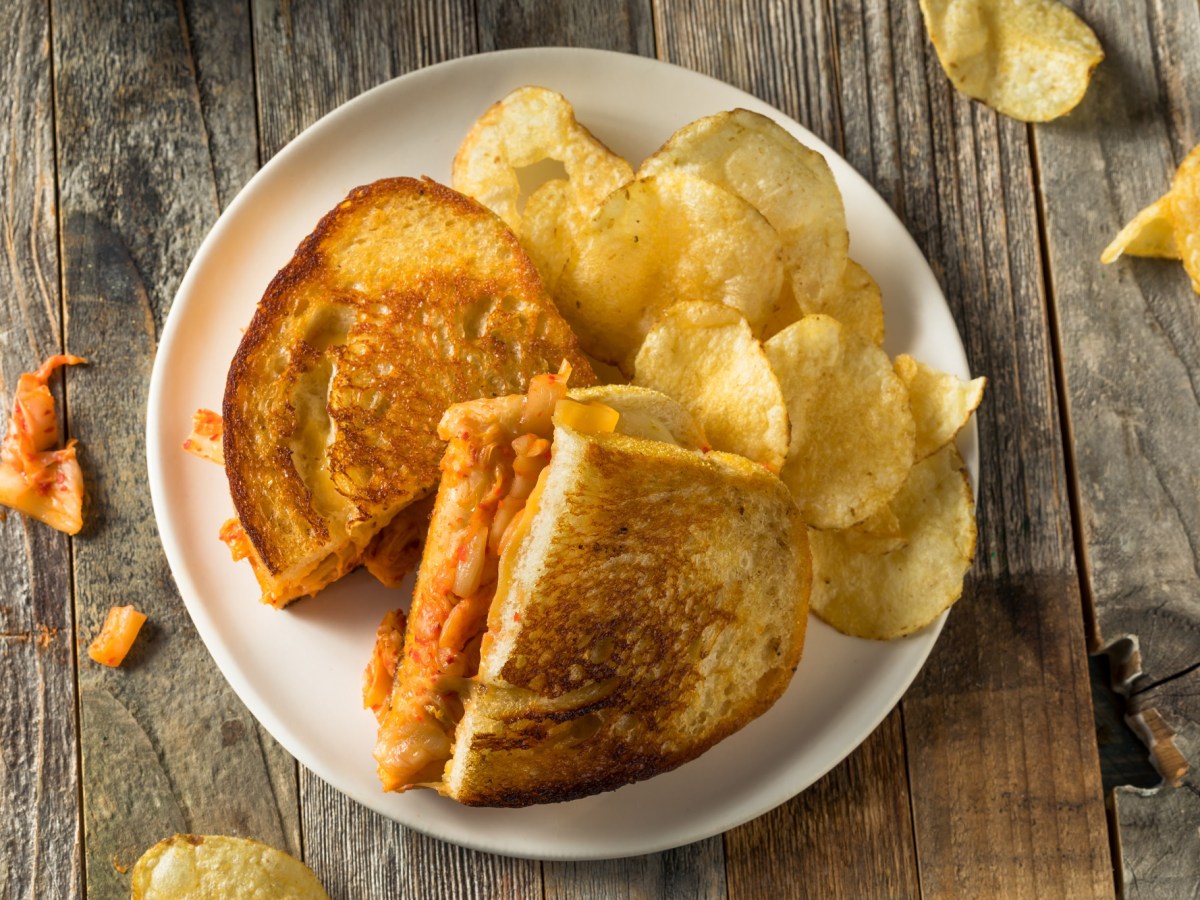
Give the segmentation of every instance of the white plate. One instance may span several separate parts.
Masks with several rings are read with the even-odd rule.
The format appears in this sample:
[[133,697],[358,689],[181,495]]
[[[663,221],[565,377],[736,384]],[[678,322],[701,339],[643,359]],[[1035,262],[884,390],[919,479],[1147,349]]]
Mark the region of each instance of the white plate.
[[[657,851],[717,834],[761,814],[803,790],[849,754],[891,710],[923,664],[937,637],[942,621],[911,638],[882,644],[847,638],[813,619],[803,660],[786,695],[765,715],[688,766],[646,782],[571,803],[519,810],[468,809],[426,791],[386,796],[379,789],[372,757],[375,729],[372,715],[360,707],[360,679],[382,614],[408,597],[383,588],[361,572],[282,612],[262,605],[248,564],[233,564],[216,531],[233,512],[222,470],[180,451],[194,408],[220,408],[228,363],[266,285],[318,219],[356,186],[384,176],[424,174],[448,183],[451,158],[474,119],[511,88],[532,83],[555,88],[571,100],[582,123],[636,165],[678,127],[698,117],[738,106],[765,113],[826,155],[844,194],[854,254],[882,286],[890,353],[903,351],[964,377],[969,373],[957,330],[933,275],[913,241],[881,198],[839,157],[799,125],[748,94],[693,72],[637,56],[573,49],[535,49],[478,55],[420,70],[367,92],[310,127],[257,174],[223,214],[198,251],[170,310],[151,381],[147,431],[149,475],[154,509],[170,568],[198,631],[230,684],[265,728],[304,765],[353,799],[414,829],[474,848],[510,855],[552,859],[608,858]],[[978,459],[972,432],[963,447],[974,477]]]

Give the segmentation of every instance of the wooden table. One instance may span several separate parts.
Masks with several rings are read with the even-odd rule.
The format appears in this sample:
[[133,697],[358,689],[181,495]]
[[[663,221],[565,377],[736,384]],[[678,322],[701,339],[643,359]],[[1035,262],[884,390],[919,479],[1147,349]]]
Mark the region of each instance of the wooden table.
[[[248,834],[304,857],[335,897],[432,896],[983,897],[1198,896],[1200,780],[1179,761],[1200,749],[1200,305],[1179,265],[1139,259],[1102,268],[1096,257],[1124,221],[1164,191],[1176,164],[1200,138],[1200,13],[1194,0],[1084,0],[1072,3],[1095,28],[1108,54],[1084,102],[1068,119],[1029,128],[954,93],[927,42],[916,0],[576,4],[476,2],[75,2],[16,0],[0,6],[0,95],[9,97],[1,144],[4,266],[0,267],[0,391],[7,407],[16,377],[61,347],[95,361],[56,380],[68,435],[79,438],[90,495],[84,531],[72,540],[15,514],[0,522],[0,717],[5,727],[0,769],[0,897],[128,896],[128,866],[155,840],[178,831]],[[979,555],[966,589],[922,675],[882,726],[847,760],[800,797],[725,835],[652,856],[601,863],[542,863],[469,852],[407,830],[352,803],[294,762],[249,715],[217,671],[179,600],[157,538],[145,477],[144,408],[158,334],[189,259],[223,207],[264,162],[319,116],[370,87],[431,63],[493,49],[538,45],[592,46],[662,58],[730,82],[779,107],[840,151],[897,211],[929,260],[953,308],[974,369],[991,380],[978,420],[982,460]],[[1110,791],[1102,780],[1087,653],[1111,645],[1135,726],[1156,730],[1159,764],[1183,786]],[[127,601],[150,613],[150,625],[120,678],[81,654],[110,605]],[[1106,752],[1122,719],[1109,715],[1098,745]]]

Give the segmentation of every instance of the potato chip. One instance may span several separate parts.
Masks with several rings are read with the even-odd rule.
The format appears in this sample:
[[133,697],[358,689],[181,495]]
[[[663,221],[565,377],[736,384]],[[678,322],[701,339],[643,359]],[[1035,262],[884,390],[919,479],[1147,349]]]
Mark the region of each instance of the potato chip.
[[311,870],[289,854],[253,840],[238,837],[177,834],[154,845],[136,862],[132,875],[132,900],[221,900],[239,897],[266,897],[293,900],[328,900],[328,895]]
[[756,208],[777,231],[783,246],[783,259],[792,280],[794,292],[804,312],[820,311],[806,305],[838,290],[847,259],[849,240],[841,194],[828,164],[820,153],[807,147],[771,119],[741,108],[696,120],[675,133],[664,146],[640,165],[638,178],[674,171],[687,171],[736,194]]
[[785,280],[779,237],[763,216],[741,198],[696,176],[674,171],[632,182],[612,194],[578,236],[576,248],[555,291],[560,310],[571,325],[587,353],[632,374],[635,354],[660,313],[680,300],[699,299],[721,302],[743,313],[755,335],[778,308]]
[[703,301],[690,301],[671,306],[648,335],[636,358],[634,384],[657,390],[675,399],[696,418],[714,448],[742,455],[778,473],[786,457],[789,441],[787,410],[778,381],[761,346],[743,317],[735,310],[721,304]]
[[810,307],[801,306],[805,314],[822,313],[833,317],[864,339],[876,345],[882,345],[884,337],[884,317],[880,288],[868,271],[854,260],[848,260],[838,288]]
[[851,547],[859,552],[878,554],[889,553],[903,548],[908,542],[898,517],[889,502],[865,520],[849,528],[837,531],[846,546]]
[[570,185],[562,179],[555,179],[542,185],[532,194],[524,207],[519,237],[523,246],[541,275],[546,288],[553,294],[562,272],[575,246],[577,234],[586,223],[593,210],[586,210],[575,205]]
[[910,410],[908,392],[883,350],[861,338],[827,315],[807,316],[768,340],[763,348],[778,378],[787,404],[791,428],[790,452],[780,475],[792,492],[806,522],[818,528],[846,528],[871,516],[898,491],[913,463],[916,427]]
[[865,552],[843,531],[809,531],[814,573],[811,606],[815,614],[844,634],[873,639],[891,639],[907,635],[929,624],[961,597],[964,577],[973,560],[977,543],[973,498],[964,465],[955,445],[950,444],[914,466],[904,486],[890,504],[908,541],[901,549],[886,553]]
[[882,345],[884,337],[884,319],[881,293],[878,285],[866,269],[853,260],[848,259],[838,287],[817,300],[800,303],[793,297],[785,297],[780,309],[769,319],[764,329],[764,337],[769,338],[805,315],[824,314],[831,316],[871,343]]
[[1125,253],[1133,256],[1181,259],[1196,292],[1200,294],[1200,146],[1196,146],[1179,166],[1169,192],[1141,211],[1118,234],[1101,255],[1101,263],[1109,264]]
[[1175,241],[1174,222],[1170,206],[1170,196],[1166,195],[1139,212],[1118,234],[1101,255],[1101,263],[1110,264],[1124,254],[1141,257],[1180,259],[1179,249]]
[[632,168],[577,122],[572,106],[562,95],[542,87],[529,86],[516,89],[486,111],[476,122],[458,150],[452,166],[452,188],[473,197],[497,214],[518,234],[522,233],[521,187],[519,171],[549,159],[560,161],[565,171],[575,206],[590,210],[633,176]]
[[1045,122],[1067,114],[1084,98],[1093,71],[1105,55],[1095,34],[1087,24],[1057,0],[919,0],[926,27],[944,71],[958,90],[1009,117],[1028,122]]
[[1191,279],[1194,290],[1200,294],[1200,145],[1189,153],[1177,171],[1170,194],[1171,209],[1174,222],[1174,236],[1184,267]]
[[916,425],[915,459],[920,460],[930,455],[954,438],[981,402],[986,381],[982,376],[966,383],[952,374],[939,371],[903,353],[895,359],[894,368],[908,389],[912,412]]

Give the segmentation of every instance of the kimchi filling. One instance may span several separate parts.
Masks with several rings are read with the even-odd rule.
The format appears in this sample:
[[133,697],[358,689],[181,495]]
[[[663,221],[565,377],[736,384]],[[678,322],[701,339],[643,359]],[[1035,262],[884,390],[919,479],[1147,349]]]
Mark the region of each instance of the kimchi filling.
[[552,451],[554,421],[586,433],[613,432],[619,413],[600,403],[580,403],[566,398],[567,364],[557,375],[541,375],[534,378],[519,414],[490,424],[477,433],[467,431],[451,442],[442,463],[444,488],[450,495],[438,500],[459,513],[445,545],[451,548],[414,606],[403,663],[406,674],[386,710],[375,709],[381,720],[376,756],[385,791],[417,786],[438,787],[453,750],[454,734],[479,668],[481,650],[489,631],[489,614],[499,586],[507,584],[515,564],[515,552],[536,513]]
[[76,534],[81,530],[84,493],[82,472],[76,457],[76,441],[70,440],[62,449],[53,449],[59,440],[55,403],[48,386],[51,375],[59,366],[82,364],[86,360],[76,356],[62,354],[49,357],[37,371],[20,375],[14,395],[12,414],[0,445],[0,504],[21,511],[67,534]]
[[556,375],[541,375],[533,378],[518,420],[492,423],[479,434],[464,433],[451,443],[442,464],[451,507],[460,511],[449,545],[455,549],[445,557],[410,625],[412,637],[405,652],[415,658],[409,661],[425,677],[406,684],[405,713],[382,717],[377,755],[385,790],[439,782],[452,750],[454,730],[463,713],[463,701],[479,668],[480,648],[488,626],[488,615],[497,587],[501,558],[518,533],[539,478],[551,460],[552,420],[557,404],[566,397],[567,370]]

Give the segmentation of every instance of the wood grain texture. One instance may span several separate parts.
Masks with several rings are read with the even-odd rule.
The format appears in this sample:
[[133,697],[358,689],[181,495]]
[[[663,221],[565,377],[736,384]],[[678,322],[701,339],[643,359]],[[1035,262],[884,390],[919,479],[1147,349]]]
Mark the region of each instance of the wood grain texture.
[[615,3],[590,0],[564,4],[553,0],[524,0],[518,3],[484,0],[478,3],[478,49],[482,52],[522,47],[565,46],[603,49],[654,56],[654,36],[649,3],[638,0],[621,0]]
[[692,898],[719,900],[728,896],[724,875],[724,856],[721,838],[712,838],[668,851],[624,859],[590,862],[543,862],[543,877],[546,900],[589,900],[593,898],[663,898],[669,900]]
[[476,18],[473,4],[465,0],[402,4],[339,2],[285,2],[258,2],[253,7],[260,131],[260,153],[263,164],[316,119],[374,86],[418,68],[475,52]]
[[192,0],[183,5],[180,23],[187,61],[194,79],[220,209],[224,209],[259,167],[252,45],[252,29],[247,0]]
[[[82,894],[80,827],[69,540],[66,536],[22,515],[0,509],[0,717],[6,734],[0,754],[0,887],[0,897],[68,897]],[[0,139],[3,262],[0,266],[0,407],[6,422],[18,377],[61,349],[62,316],[58,280],[49,18],[45,3],[6,3],[0,10],[0,96],[7,98]],[[61,374],[52,383],[58,405],[60,433],[66,433]]]
[[699,71],[743,89],[781,109],[835,148],[842,146],[840,117],[835,82],[837,68],[827,4],[813,0],[799,0],[795,3],[763,2],[732,4],[712,0],[698,3],[659,2],[654,6],[659,58]]
[[421,835],[358,805],[309,772],[302,780],[302,806],[305,818],[306,860],[334,900],[383,897],[529,898],[541,895],[541,874],[535,863],[462,849]]
[[1119,822],[1123,861],[1121,873],[1122,896],[1128,900],[1194,900],[1200,896],[1200,867],[1196,850],[1196,823],[1200,821],[1200,800],[1193,784],[1191,788],[1171,791],[1141,791],[1125,788],[1116,790],[1113,799],[1115,816]]
[[[212,156],[204,117],[253,137],[253,119],[236,122],[236,110],[202,109],[185,5],[126,3],[120,16],[84,4],[66,3],[53,9],[55,81],[67,347],[91,359],[88,374],[69,395],[72,430],[86,449],[82,458],[90,492],[88,523],[75,542],[76,640],[86,646],[111,605],[133,603],[150,617],[124,667],[112,671],[81,659],[79,678],[87,891],[97,897],[129,895],[128,868],[149,845],[177,831],[244,834],[299,853],[295,764],[262,732],[223,679],[195,632],[171,581],[154,526],[145,476],[145,396],[161,323],[187,263],[218,212],[218,171],[226,164]],[[227,184],[244,175],[234,159],[220,181]],[[224,40],[224,52],[238,52],[238,42]]]
[[1194,668],[1200,661],[1200,455],[1195,450],[1200,429],[1200,305],[1178,263],[1127,258],[1107,267],[1097,263],[1101,250],[1131,216],[1165,192],[1178,163],[1200,138],[1200,11],[1194,3],[1142,2],[1130,4],[1098,0],[1079,4],[1080,13],[1095,28],[1107,55],[1082,106],[1063,124],[1036,130],[1056,319],[1058,323],[1078,489],[1087,588],[1095,610],[1097,645],[1137,635],[1143,673],[1132,685],[1131,713],[1155,710],[1177,731],[1176,747],[1191,759],[1192,770],[1180,789],[1122,793],[1114,802],[1123,856],[1121,886],[1126,896],[1164,897],[1195,896],[1200,845],[1196,838],[1200,784],[1200,680]]
[[900,711],[895,709],[850,757],[797,798],[727,834],[730,897],[762,897],[763,885],[770,885],[772,897],[864,897],[919,898]]

